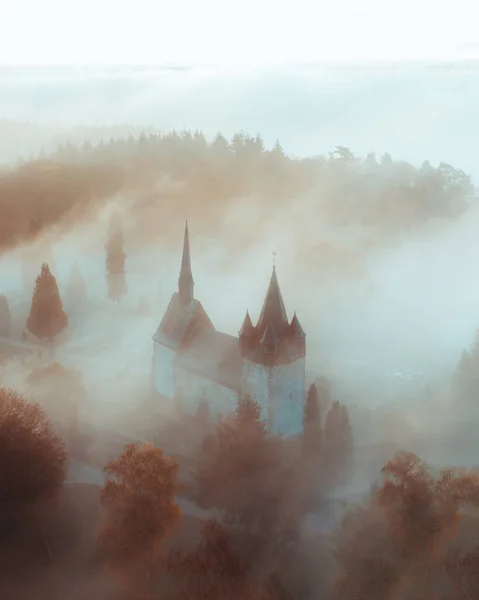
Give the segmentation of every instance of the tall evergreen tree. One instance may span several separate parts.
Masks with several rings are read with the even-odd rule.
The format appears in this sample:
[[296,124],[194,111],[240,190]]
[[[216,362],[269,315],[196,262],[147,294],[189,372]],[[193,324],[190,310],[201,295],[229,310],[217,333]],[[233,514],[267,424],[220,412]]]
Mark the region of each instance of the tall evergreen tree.
[[123,246],[124,243],[121,223],[118,217],[114,216],[110,222],[108,240],[105,246],[107,256],[106,257],[108,296],[112,300],[117,301],[126,294],[127,288],[125,276],[125,260],[126,256]]
[[52,340],[62,331],[68,326],[68,315],[64,312],[62,302],[55,277],[51,273],[48,265],[44,263],[41,268],[41,272],[36,279],[35,288],[33,294],[30,312],[27,322],[27,328],[33,335],[39,339],[47,339]]
[[322,431],[319,401],[318,391],[316,386],[313,382],[309,388],[305,402],[303,414],[303,432],[302,436],[303,448],[303,453],[309,458],[319,458],[322,442]]
[[344,481],[349,476],[352,461],[353,445],[353,437],[347,408],[335,400],[332,405],[326,417],[324,429],[323,449],[324,463],[324,473],[328,482],[334,484]]
[[0,297],[0,337],[9,337],[11,332],[11,316],[9,304],[7,297],[3,293]]
[[70,276],[65,293],[65,306],[70,310],[75,311],[84,307],[87,300],[86,283],[77,261],[72,264]]

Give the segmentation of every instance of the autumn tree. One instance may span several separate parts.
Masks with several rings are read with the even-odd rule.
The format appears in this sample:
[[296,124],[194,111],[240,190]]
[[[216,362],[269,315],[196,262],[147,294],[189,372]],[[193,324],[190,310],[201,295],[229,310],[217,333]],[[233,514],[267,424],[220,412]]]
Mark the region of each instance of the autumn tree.
[[9,337],[11,332],[11,316],[9,304],[8,299],[4,294],[0,294],[0,337]]
[[114,301],[118,301],[127,292],[125,263],[126,255],[124,251],[124,243],[121,223],[118,217],[115,216],[110,220],[107,245],[105,245],[106,253],[106,261],[108,297]]
[[170,596],[171,600],[195,600],[226,599],[243,598],[246,590],[248,569],[246,564],[241,561],[232,547],[231,537],[222,525],[212,519],[203,524],[200,542],[194,550],[187,552],[180,550],[173,550],[167,558],[167,571],[172,579],[172,592]]
[[239,556],[233,545],[233,538],[221,524],[214,520],[210,520],[203,523],[201,538],[196,548],[189,552],[181,550],[173,550],[167,558],[167,571],[172,581],[172,590],[167,600],[242,600],[246,598],[253,600],[286,600],[288,596],[277,576],[271,576],[264,580],[258,579],[248,563]]
[[329,484],[335,484],[340,483],[347,479],[351,471],[353,455],[353,438],[348,409],[337,401],[334,400],[326,416],[324,427],[323,446],[323,474]]
[[27,322],[27,329],[35,336],[40,339],[47,339],[52,340],[68,326],[68,316],[64,311],[56,280],[50,271],[48,266],[45,262],[41,268],[41,272],[37,278],[33,294],[30,312]]
[[86,283],[78,263],[76,260],[72,265],[69,280],[65,292],[65,305],[69,311],[75,312],[85,307],[87,300]]
[[0,457],[0,478],[1,484],[0,505],[19,506],[32,504],[43,498],[51,497],[60,489],[66,476],[67,458],[63,441],[54,434],[51,424],[40,405],[35,402],[28,402],[26,398],[13,390],[1,387],[0,392]]
[[479,486],[477,476],[459,469],[447,469],[434,476],[427,465],[412,453],[403,452],[398,454],[382,468],[382,480],[372,492],[369,501],[346,515],[338,541],[337,554],[340,566],[340,572],[336,582],[335,597],[342,600],[388,598],[393,591],[396,598],[409,597],[427,598],[437,591],[438,584],[445,585],[443,578],[448,569],[454,573],[454,566],[460,569],[460,560],[452,563],[448,550],[449,543],[457,533],[460,520],[460,511],[463,505],[479,505]]
[[265,423],[261,419],[259,405],[249,397],[240,397],[235,413],[219,420],[213,432],[205,437],[200,455],[196,477],[198,489],[198,503],[205,508],[216,508],[222,512],[227,521],[237,523],[250,532],[255,526],[268,536],[275,535],[280,531],[284,533],[295,531],[297,526],[296,491],[292,484],[293,468],[283,450],[281,439],[271,435],[267,431]]
[[124,569],[132,568],[132,572],[137,573],[138,568],[142,569],[144,574],[139,581],[148,586],[151,568],[155,566],[163,551],[164,540],[175,528],[181,516],[180,510],[175,500],[178,466],[174,460],[164,455],[161,449],[147,444],[127,444],[123,453],[104,468],[107,478],[101,493],[101,503],[105,510],[105,518],[99,538],[99,545],[103,556],[111,565]]

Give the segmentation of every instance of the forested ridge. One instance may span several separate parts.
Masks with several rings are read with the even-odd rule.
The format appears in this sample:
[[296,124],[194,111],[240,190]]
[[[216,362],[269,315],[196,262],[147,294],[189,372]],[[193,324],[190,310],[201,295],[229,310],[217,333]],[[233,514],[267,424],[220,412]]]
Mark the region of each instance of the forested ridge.
[[471,177],[461,170],[444,163],[434,167],[425,161],[419,168],[386,154],[357,157],[347,148],[338,146],[326,156],[298,158],[287,155],[278,141],[273,148],[266,148],[260,135],[252,136],[239,131],[229,141],[219,133],[209,142],[201,132],[173,132],[164,135],[152,132],[79,146],[69,143],[61,144],[55,152],[4,170],[0,175],[0,246],[5,249],[26,239],[30,219],[39,217],[46,227],[72,215],[77,219],[114,198],[127,202],[141,222],[142,214],[150,214],[149,210],[160,210],[165,218],[174,213],[187,214],[198,221],[198,228],[219,225],[232,207],[253,202],[259,216],[279,212],[282,207],[296,203],[308,211],[308,218],[319,218],[336,227],[358,224],[389,236],[408,228],[417,228],[434,217],[455,218],[466,210],[474,193]]

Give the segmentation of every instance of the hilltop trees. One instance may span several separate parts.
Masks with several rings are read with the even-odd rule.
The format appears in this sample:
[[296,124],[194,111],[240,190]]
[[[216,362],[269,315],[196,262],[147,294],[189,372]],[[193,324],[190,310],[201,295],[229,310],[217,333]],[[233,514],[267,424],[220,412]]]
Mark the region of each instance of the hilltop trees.
[[62,440],[54,434],[52,427],[40,405],[34,402],[28,402],[25,397],[10,389],[1,387],[0,392],[0,455],[2,459],[0,463],[0,507],[10,506],[14,508],[32,504],[43,498],[48,498],[58,491],[66,477],[67,457]]
[[74,312],[81,310],[85,307],[87,300],[86,283],[77,261],[75,261],[72,265],[70,273],[70,277],[64,295],[65,305],[69,311]]
[[120,221],[118,217],[114,216],[110,220],[107,245],[105,245],[106,253],[106,262],[107,278],[108,296],[112,301],[117,301],[126,293],[127,289],[125,275],[125,261],[126,255],[123,248],[124,240]]
[[[259,135],[253,137],[243,132],[234,134],[230,140],[219,134],[208,144],[201,132],[169,132],[163,135],[156,131],[136,131],[132,134],[125,130],[112,132],[116,138],[105,143],[99,134],[79,148],[64,144],[49,156],[29,163],[2,177],[6,184],[0,186],[0,205],[5,208],[0,228],[0,245],[6,247],[28,237],[28,220],[33,212],[47,228],[73,209],[81,209],[92,199],[98,206],[127,187],[139,198],[134,207],[144,206],[145,198],[152,197],[148,204],[155,210],[158,205],[157,174],[161,171],[165,181],[171,182],[170,190],[162,196],[161,209],[168,213],[178,208],[178,201],[187,212],[205,215],[205,209],[212,227],[221,222],[225,213],[220,207],[229,208],[238,198],[255,197],[260,193],[266,210],[274,205],[278,210],[278,191],[280,200],[297,202],[303,193],[316,197],[318,215],[337,224],[353,221],[383,231],[387,240],[403,231],[404,226],[421,227],[430,218],[441,216],[452,219],[468,208],[468,197],[473,191],[471,178],[462,171],[444,163],[436,167],[418,168],[385,154],[378,159],[356,157],[348,148],[338,147],[328,156],[299,159],[289,157],[278,142],[273,148],[266,148]],[[159,226],[149,210],[138,210],[139,234],[143,239],[147,230],[157,239]],[[49,202],[38,202],[38,189]],[[48,261],[53,271],[49,257],[41,255],[41,260]],[[250,176],[243,176],[246,168]]]
[[11,316],[9,304],[8,299],[4,294],[0,294],[0,337],[9,337],[11,332]]
[[48,266],[45,262],[41,268],[41,272],[37,278],[33,294],[30,312],[27,322],[27,330],[39,339],[45,339],[52,340],[68,326],[68,316],[64,311],[56,280],[50,271]]
[[108,463],[104,470],[108,477],[101,493],[101,502],[105,509],[105,520],[99,538],[100,547],[103,555],[110,564],[123,568],[131,568],[135,573],[139,567],[143,572],[143,576],[138,579],[148,585],[150,570],[157,562],[163,551],[163,541],[174,529],[181,515],[180,509],[175,501],[178,466],[174,460],[164,455],[161,450],[150,445],[127,444],[122,454],[116,459]]

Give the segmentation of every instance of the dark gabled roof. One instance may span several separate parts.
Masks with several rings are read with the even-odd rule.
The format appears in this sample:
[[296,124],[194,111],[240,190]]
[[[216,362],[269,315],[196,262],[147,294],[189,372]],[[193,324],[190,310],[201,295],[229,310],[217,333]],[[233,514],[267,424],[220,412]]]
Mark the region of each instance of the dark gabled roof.
[[183,343],[179,349],[174,360],[176,365],[235,391],[239,389],[241,377],[242,361],[240,354],[238,338],[229,335],[204,326],[192,326],[188,332]]
[[194,299],[187,305],[182,305],[178,293],[174,292],[164,316],[157,330],[153,336],[153,340],[156,342],[174,349],[178,349],[184,338],[188,330],[193,324],[214,330],[214,327],[202,306],[198,300]]
[[289,326],[285,308],[275,269],[274,266],[268,289],[257,325],[256,326],[259,335],[262,335],[269,323],[271,323],[277,335],[281,336]]

